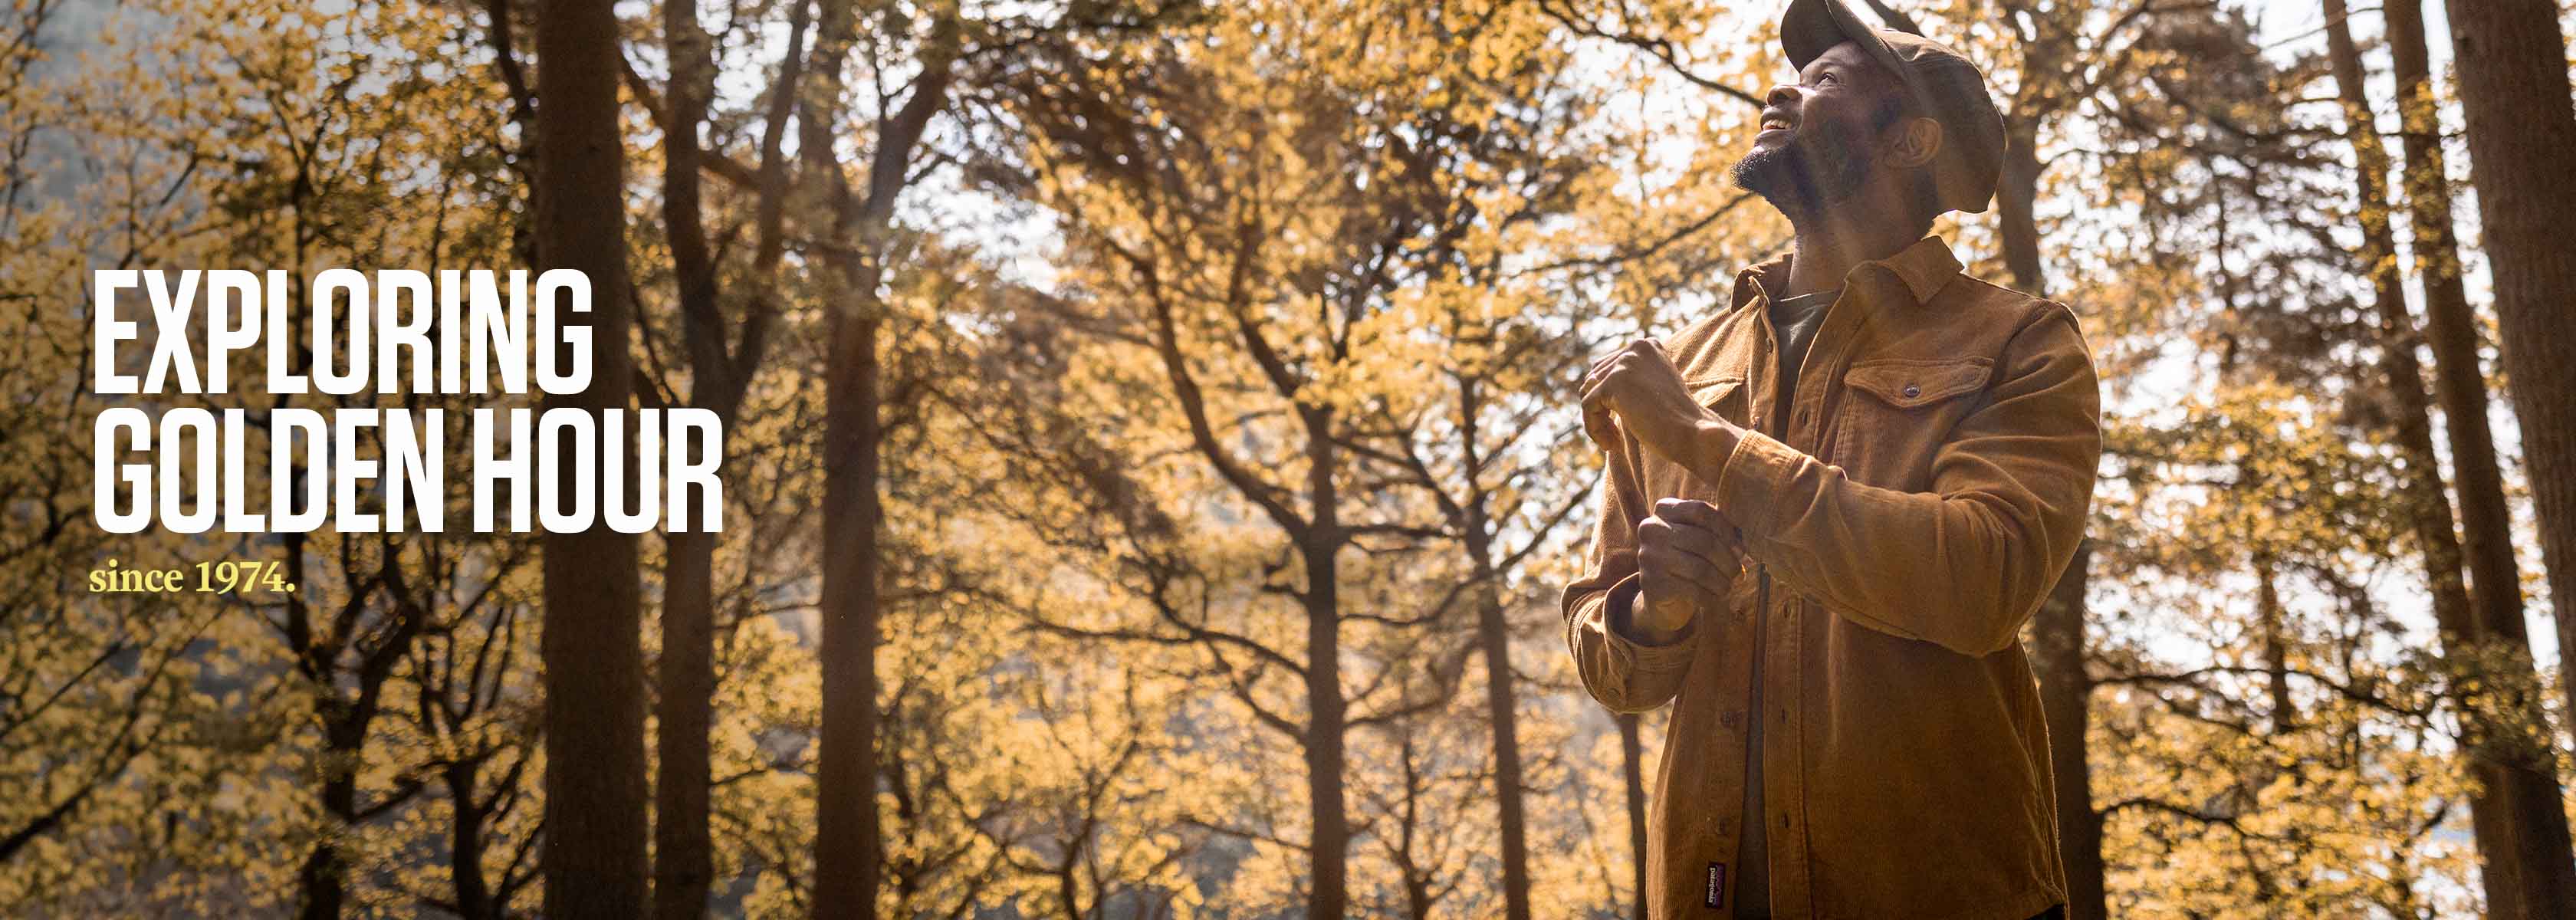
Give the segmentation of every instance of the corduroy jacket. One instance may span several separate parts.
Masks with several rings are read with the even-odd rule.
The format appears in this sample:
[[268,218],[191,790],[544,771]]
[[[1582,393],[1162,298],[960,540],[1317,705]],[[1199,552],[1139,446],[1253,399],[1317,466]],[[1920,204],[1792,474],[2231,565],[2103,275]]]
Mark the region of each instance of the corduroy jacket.
[[[1660,458],[1627,434],[1609,459],[1603,506],[1586,571],[1562,592],[1568,643],[1589,693],[1619,713],[1673,705],[1650,800],[1647,899],[1656,919],[1732,917],[1737,846],[1745,820],[1766,821],[1770,906],[1776,917],[2024,919],[2064,900],[2045,724],[2019,633],[2077,549],[2101,453],[2096,370],[2070,309],[1967,276],[1943,240],[1933,237],[1851,270],[1805,357],[1795,393],[1778,399],[1768,292],[1786,283],[1790,255],[1739,272],[1730,302],[1663,344],[1697,401],[1747,430],[1728,457]],[[1627,622],[1637,594],[1637,526],[1661,497],[1707,500],[1737,526],[1750,561],[1719,609],[1700,609],[1677,640],[1649,645]],[[1761,718],[1762,816],[1743,815],[1748,719]],[[1763,712],[1747,712],[1757,676]]]

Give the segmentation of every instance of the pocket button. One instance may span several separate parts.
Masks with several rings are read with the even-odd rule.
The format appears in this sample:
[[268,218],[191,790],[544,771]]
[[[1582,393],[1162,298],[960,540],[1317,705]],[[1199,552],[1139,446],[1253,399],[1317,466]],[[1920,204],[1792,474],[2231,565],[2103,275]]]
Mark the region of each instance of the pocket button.
[[1910,384],[1905,386],[1902,392],[1905,397],[1910,398],[1920,397],[1921,389],[1919,385]]

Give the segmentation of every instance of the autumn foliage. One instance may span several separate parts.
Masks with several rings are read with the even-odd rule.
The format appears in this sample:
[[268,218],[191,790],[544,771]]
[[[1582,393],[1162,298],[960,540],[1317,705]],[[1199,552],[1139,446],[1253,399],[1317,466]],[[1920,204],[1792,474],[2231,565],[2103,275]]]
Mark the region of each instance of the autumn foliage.
[[[1071,0],[1064,2],[233,0],[15,0],[0,22],[0,577],[0,913],[15,915],[664,915],[960,917],[1633,917],[1658,715],[1616,718],[1580,692],[1555,611],[1597,510],[1600,468],[1572,406],[1590,358],[1725,303],[1734,272],[1787,246],[1788,225],[1726,179],[1783,64],[1771,6],[1644,0]],[[2501,105],[2563,124],[2572,104],[2545,66],[2454,81],[2416,3],[1870,2],[1864,14],[1953,43],[1986,67],[2014,136],[1999,207],[1936,225],[1976,275],[2070,303],[2104,372],[2107,446],[2085,552],[2026,634],[2049,711],[2074,917],[2550,917],[2576,892],[2568,835],[2569,715],[2555,637],[2569,633],[2576,493],[2529,471],[2576,469],[2563,391],[2520,378],[2576,351],[2576,268],[2500,196],[2536,181],[2471,159],[2576,165],[2494,125]],[[581,264],[625,319],[601,404],[709,408],[727,421],[723,534],[107,534],[92,523],[90,419],[119,399],[88,392],[90,270],[136,266],[280,269],[299,286],[326,267],[511,268]],[[111,559],[276,562],[298,592],[90,594],[83,576]],[[235,390],[184,404],[249,410],[498,405],[486,396],[268,394]],[[2462,3],[2487,22],[2566,18],[2546,3]],[[451,521],[473,486],[448,476]]]

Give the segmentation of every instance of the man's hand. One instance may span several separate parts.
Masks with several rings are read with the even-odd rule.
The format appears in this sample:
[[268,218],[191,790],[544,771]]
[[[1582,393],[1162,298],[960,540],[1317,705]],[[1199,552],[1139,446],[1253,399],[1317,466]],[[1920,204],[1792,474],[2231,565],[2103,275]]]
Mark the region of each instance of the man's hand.
[[1692,398],[1679,372],[1654,340],[1641,338],[1596,362],[1585,377],[1582,406],[1587,433],[1606,450],[1617,451],[1617,433],[1623,427],[1650,451],[1697,474],[1721,465],[1734,443],[1735,427]]
[[1631,619],[1650,641],[1669,641],[1687,626],[1697,611],[1721,609],[1732,579],[1743,570],[1744,549],[1736,527],[1715,507],[1703,501],[1668,498],[1657,501],[1654,514],[1638,525],[1640,594]]

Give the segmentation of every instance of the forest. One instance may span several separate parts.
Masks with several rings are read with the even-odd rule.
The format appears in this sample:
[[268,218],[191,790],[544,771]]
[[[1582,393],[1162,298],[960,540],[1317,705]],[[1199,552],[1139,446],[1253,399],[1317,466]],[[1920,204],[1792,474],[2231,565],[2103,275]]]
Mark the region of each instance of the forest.
[[[1617,716],[1584,693],[1558,604],[1587,549],[1604,474],[1576,407],[1593,359],[1724,305],[1736,272],[1789,246],[1789,224],[1729,179],[1787,65],[1774,4],[1641,0],[14,0],[0,19],[0,914],[15,916],[1197,918],[1643,918],[1648,799],[1669,711]],[[2071,306],[2102,377],[2104,450],[2083,549],[2023,631],[2049,735],[2069,917],[2554,918],[2576,908],[2569,787],[2576,770],[2576,506],[2576,110],[2571,3],[2548,0],[1864,0],[1861,16],[1959,48],[1985,71],[2010,138],[1994,208],[1935,225],[1972,275]],[[471,528],[472,476],[440,479],[441,533],[102,529],[90,428],[103,411],[240,417],[259,458],[278,418],[356,408],[431,420],[462,446],[475,410],[692,410],[723,425],[721,530],[533,532]],[[503,270],[579,268],[593,285],[596,366],[580,393],[100,393],[91,386],[92,272],[131,269],[275,270],[296,303],[325,269]],[[297,590],[93,592],[110,560],[125,568],[229,560],[275,567]],[[253,462],[254,495],[290,488]]]

